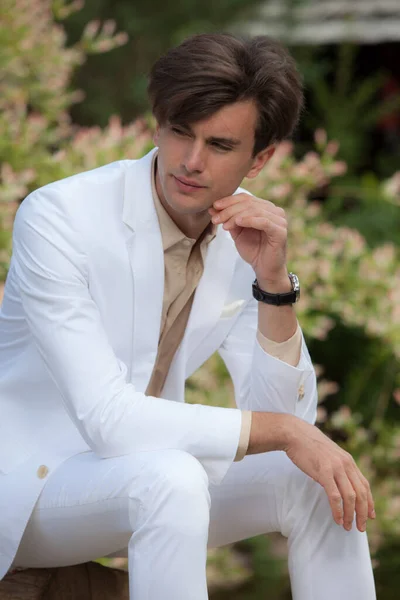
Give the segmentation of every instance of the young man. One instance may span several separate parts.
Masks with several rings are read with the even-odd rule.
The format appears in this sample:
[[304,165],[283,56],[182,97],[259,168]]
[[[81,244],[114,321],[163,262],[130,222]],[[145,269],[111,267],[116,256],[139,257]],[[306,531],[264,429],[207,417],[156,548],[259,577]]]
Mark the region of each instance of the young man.
[[[283,209],[238,189],[244,176],[255,178],[274,152],[275,144],[292,133],[302,105],[301,84],[292,59],[279,44],[263,37],[244,41],[229,35],[201,35],[190,38],[160,59],[151,72],[149,91],[157,126],[156,149],[139,161],[122,161],[45,186],[28,196],[17,213],[14,230],[13,253],[0,319],[0,393],[1,413],[0,460],[0,576],[10,568],[63,566],[125,552],[129,556],[130,594],[134,600],[206,600],[207,592],[205,569],[207,545],[216,546],[275,530],[288,537],[290,577],[295,600],[373,600],[375,591],[365,529],[367,518],[374,516],[370,487],[351,457],[315,428],[316,378],[293,308],[298,296],[298,279],[287,271],[286,258],[287,223]],[[238,409],[184,404],[184,380],[218,349],[232,376]]]

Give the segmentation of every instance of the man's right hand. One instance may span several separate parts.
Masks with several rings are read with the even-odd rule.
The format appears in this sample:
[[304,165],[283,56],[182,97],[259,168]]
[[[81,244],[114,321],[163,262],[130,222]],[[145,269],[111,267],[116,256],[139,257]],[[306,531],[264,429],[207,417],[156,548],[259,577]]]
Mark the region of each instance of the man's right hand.
[[336,523],[343,526],[347,530],[351,529],[355,512],[357,527],[361,531],[365,531],[368,517],[375,518],[374,505],[369,483],[360,471],[351,455],[342,449],[325,435],[316,427],[293,415],[272,413],[253,412],[248,454],[252,454],[276,450],[283,450],[294,464],[306,474],[320,484],[326,491],[331,507],[333,516]]

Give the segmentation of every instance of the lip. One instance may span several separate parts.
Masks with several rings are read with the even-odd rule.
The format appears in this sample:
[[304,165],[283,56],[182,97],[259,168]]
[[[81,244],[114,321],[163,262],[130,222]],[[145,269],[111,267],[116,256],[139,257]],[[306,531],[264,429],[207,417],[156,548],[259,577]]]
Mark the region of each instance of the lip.
[[184,186],[188,189],[204,189],[205,187],[206,186],[202,186],[195,182],[182,177],[179,177],[173,176],[176,181],[183,186]]

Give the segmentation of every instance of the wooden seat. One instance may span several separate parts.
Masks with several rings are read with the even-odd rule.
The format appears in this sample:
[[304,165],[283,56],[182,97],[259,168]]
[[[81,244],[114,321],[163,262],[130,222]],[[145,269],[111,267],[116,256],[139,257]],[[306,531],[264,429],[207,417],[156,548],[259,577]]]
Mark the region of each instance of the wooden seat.
[[108,567],[92,562],[82,564],[69,567],[34,569],[28,569],[7,574],[0,583],[0,600],[129,600],[128,575],[125,571]]

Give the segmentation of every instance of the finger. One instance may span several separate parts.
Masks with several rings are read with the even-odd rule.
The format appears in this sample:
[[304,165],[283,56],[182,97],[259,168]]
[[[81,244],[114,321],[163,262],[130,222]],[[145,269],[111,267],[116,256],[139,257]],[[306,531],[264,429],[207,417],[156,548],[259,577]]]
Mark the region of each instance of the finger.
[[343,501],[343,514],[344,528],[350,532],[354,518],[357,494],[350,481],[342,466],[342,469],[335,473],[335,480]]
[[229,229],[229,232],[234,242],[243,231],[244,228],[236,225]]
[[249,214],[253,214],[251,210],[244,210],[234,215],[229,219],[223,223],[223,228],[227,230],[231,230],[237,227],[241,227],[242,230],[243,228],[239,223],[240,218]]
[[358,477],[360,478],[361,482],[365,489],[367,493],[368,511],[368,517],[375,520],[376,516],[375,509],[375,505],[370,485],[368,481],[362,473],[358,468],[356,464],[355,465],[355,469],[356,467]]
[[362,480],[366,480],[364,482],[365,487],[367,491],[368,505],[368,514],[369,518],[374,519],[376,518],[375,505],[372,493],[369,482],[363,477],[362,476]]
[[258,217],[263,218],[271,224],[286,229],[286,223],[279,216],[273,215],[269,212],[262,211],[254,212],[254,207],[249,207],[251,208],[246,208],[241,211],[236,212],[228,219],[223,223],[224,229],[230,229],[234,226],[239,224],[239,219],[242,219],[246,217]]
[[369,482],[358,467],[352,456],[348,453],[348,459],[347,472],[350,479],[355,490],[357,485],[360,490],[360,493],[363,497],[366,496],[367,512],[368,517],[373,519],[376,517],[373,498]]
[[[235,221],[236,215],[235,215],[227,222],[229,223],[224,223],[222,224],[224,229],[229,230],[230,233],[234,241],[243,230],[243,227],[236,225]],[[209,211],[213,211],[216,215],[217,214],[219,213],[213,209],[209,209]]]
[[220,211],[213,211],[212,218],[212,222],[216,224],[221,223],[223,224],[236,215],[246,211],[251,211],[255,215],[260,215],[264,214],[274,222],[283,227],[287,226],[286,218],[268,210],[264,202],[243,202],[241,203],[234,204]]
[[357,494],[356,505],[356,511],[357,519],[356,517],[357,526],[360,531],[365,531],[368,517],[373,518],[372,514],[374,510],[373,501],[370,487],[367,481],[358,469],[355,464],[353,471],[349,473],[349,478]]
[[368,517],[368,497],[367,492],[364,486],[358,476],[355,473],[350,479],[353,487],[356,493],[356,501],[355,505],[356,517],[356,523],[358,530],[362,532],[366,530],[367,523]]
[[287,231],[286,227],[282,227],[272,222],[270,219],[263,216],[244,215],[240,215],[235,218],[235,223],[240,226],[246,228],[251,228],[266,232],[267,233],[277,233],[282,234],[285,238],[287,235]]
[[221,218],[221,220],[226,220],[232,216],[239,213],[242,210],[251,210],[255,216],[259,215],[259,216],[263,215],[267,216],[270,220],[283,227],[287,227],[287,221],[285,213],[281,214],[277,212],[268,208],[266,201],[258,201],[256,202],[247,202],[242,204],[238,204],[220,211],[219,215]]
[[229,206],[244,202],[252,201],[263,205],[271,211],[280,216],[284,216],[285,212],[282,208],[277,206],[273,202],[264,199],[258,198],[249,194],[244,193],[240,193],[232,196],[228,196],[224,198],[216,200],[212,206],[218,210],[226,209]]
[[320,483],[323,487],[327,495],[330,504],[333,517],[336,523],[341,526],[343,525],[343,502],[342,497],[338,488],[332,475],[326,475],[325,478],[320,480]]
[[243,203],[238,203],[231,205],[226,208],[222,210],[217,211],[212,217],[212,222],[216,224],[223,224],[239,213],[249,209],[251,204],[248,202],[241,202]]

